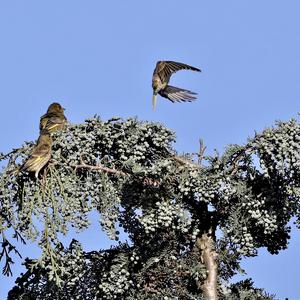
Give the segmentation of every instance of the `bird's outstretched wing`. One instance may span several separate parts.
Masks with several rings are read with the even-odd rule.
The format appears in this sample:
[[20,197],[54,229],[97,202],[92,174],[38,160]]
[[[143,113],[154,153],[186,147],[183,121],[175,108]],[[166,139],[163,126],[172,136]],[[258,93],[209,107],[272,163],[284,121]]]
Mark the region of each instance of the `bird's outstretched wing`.
[[158,61],[153,75],[157,74],[161,80],[163,82],[167,82],[169,81],[172,74],[180,70],[189,70],[201,72],[201,70],[192,66],[182,63],[171,61]]
[[194,101],[197,97],[196,98],[197,93],[191,92],[191,91],[167,85],[165,89],[161,90],[159,93],[161,96],[166,98],[173,102],[189,102]]

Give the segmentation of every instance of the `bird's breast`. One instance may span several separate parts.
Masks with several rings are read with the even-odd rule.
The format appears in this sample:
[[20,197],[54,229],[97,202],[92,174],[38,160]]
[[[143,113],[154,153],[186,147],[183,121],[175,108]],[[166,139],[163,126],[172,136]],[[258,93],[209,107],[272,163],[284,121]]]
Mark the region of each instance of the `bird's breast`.
[[152,80],[152,87],[155,92],[158,92],[165,87],[165,84],[163,84],[158,76],[154,76]]

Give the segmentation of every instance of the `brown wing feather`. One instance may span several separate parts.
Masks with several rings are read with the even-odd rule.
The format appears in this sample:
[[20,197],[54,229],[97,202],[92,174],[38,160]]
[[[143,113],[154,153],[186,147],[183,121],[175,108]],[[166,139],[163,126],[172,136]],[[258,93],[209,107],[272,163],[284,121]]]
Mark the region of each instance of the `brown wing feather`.
[[20,167],[19,171],[21,171],[26,170],[30,172],[35,172],[35,176],[37,177],[39,172],[47,163],[51,157],[51,150],[52,140],[50,135],[48,132],[44,133],[43,131],[41,135],[40,135],[36,145],[35,146],[32,151],[31,154],[24,164]]
[[52,132],[56,130],[57,129],[62,129],[67,122],[67,120],[63,113],[47,113],[41,117],[40,122],[40,130],[46,129],[47,130],[50,132]]
[[186,64],[173,61],[158,61],[156,67],[154,71],[154,75],[156,72],[160,78],[162,82],[167,82],[169,81],[172,74],[180,70],[191,70],[200,72],[201,70],[192,66]]
[[197,94],[188,90],[183,89],[167,85],[165,89],[161,90],[159,93],[162,97],[166,98],[173,102],[189,102],[193,101],[197,98],[196,96]]

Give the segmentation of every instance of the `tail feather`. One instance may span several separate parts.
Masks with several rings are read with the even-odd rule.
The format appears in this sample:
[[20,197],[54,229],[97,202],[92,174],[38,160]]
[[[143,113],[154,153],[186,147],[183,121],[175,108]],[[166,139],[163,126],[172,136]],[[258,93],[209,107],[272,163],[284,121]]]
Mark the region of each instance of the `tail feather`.
[[157,95],[155,94],[153,94],[152,101],[153,110],[157,109],[156,108],[157,99]]
[[165,89],[161,90],[159,93],[161,96],[166,98],[173,102],[189,102],[193,101],[197,99],[196,95],[198,94],[191,91],[179,88],[173,86],[167,85]]

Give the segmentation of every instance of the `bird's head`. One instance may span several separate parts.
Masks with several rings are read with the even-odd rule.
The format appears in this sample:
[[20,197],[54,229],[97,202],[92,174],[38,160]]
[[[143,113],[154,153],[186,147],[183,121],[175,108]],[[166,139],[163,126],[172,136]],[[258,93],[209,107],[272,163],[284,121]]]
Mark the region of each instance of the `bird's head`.
[[51,104],[48,108],[47,113],[56,112],[62,112],[66,109],[64,108],[58,103],[55,103],[55,102]]

